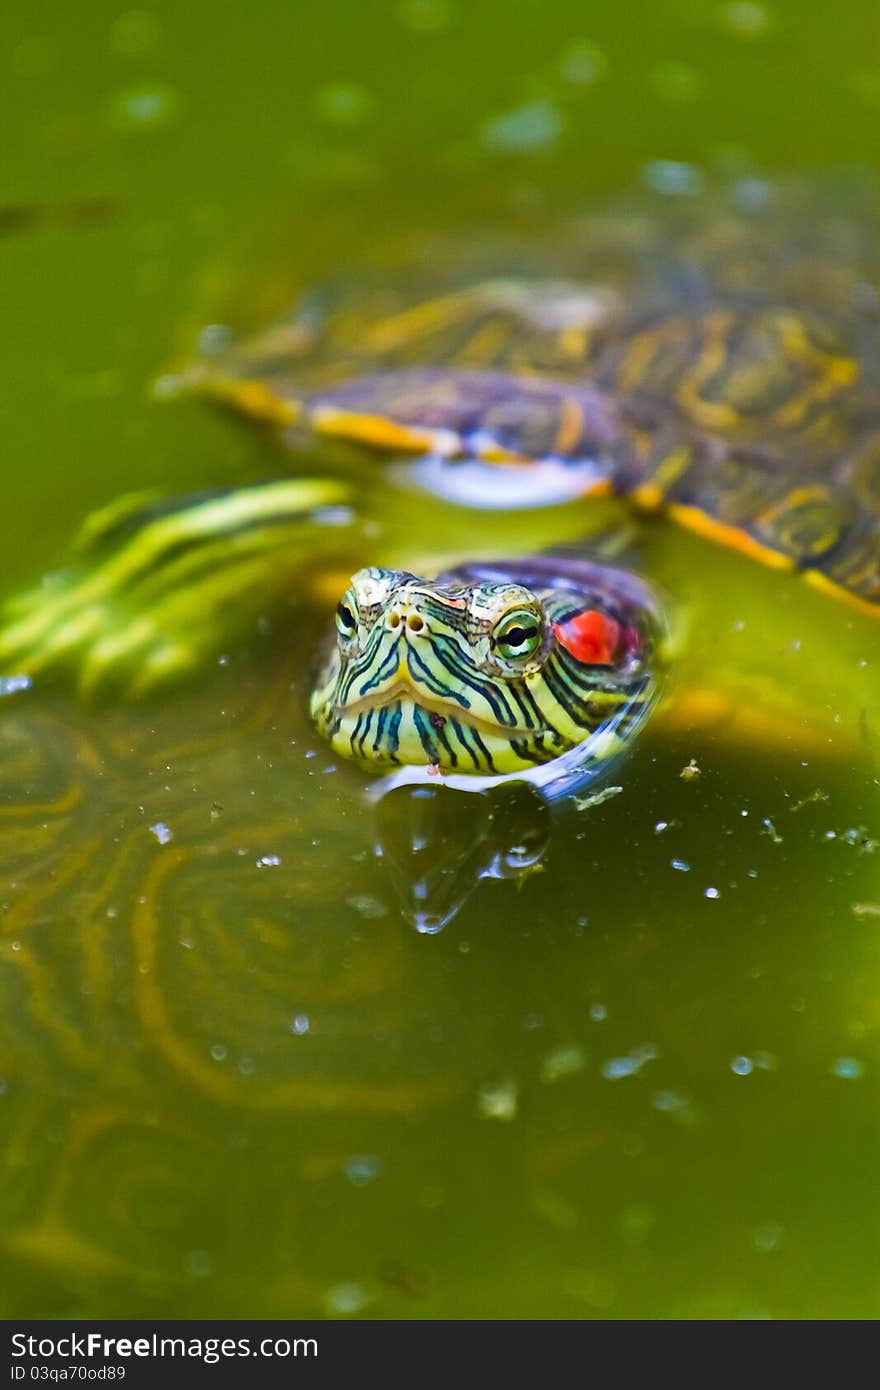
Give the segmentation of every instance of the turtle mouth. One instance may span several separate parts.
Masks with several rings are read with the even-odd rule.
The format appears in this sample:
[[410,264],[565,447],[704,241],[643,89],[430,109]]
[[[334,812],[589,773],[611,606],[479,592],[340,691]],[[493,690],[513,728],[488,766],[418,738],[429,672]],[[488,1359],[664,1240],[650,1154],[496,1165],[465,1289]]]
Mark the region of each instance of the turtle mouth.
[[408,682],[399,680],[380,692],[335,706],[334,712],[337,717],[352,718],[371,710],[376,710],[402,703],[424,711],[433,725],[439,729],[448,720],[467,726],[484,736],[514,739],[539,737],[547,731],[541,727],[509,725],[480,717],[460,704],[422,691]]

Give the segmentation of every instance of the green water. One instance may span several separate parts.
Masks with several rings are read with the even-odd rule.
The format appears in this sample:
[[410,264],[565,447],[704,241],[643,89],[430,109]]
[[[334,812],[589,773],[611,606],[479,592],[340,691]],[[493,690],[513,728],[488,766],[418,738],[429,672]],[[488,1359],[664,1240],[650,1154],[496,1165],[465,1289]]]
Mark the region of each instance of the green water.
[[[474,859],[462,876],[460,839],[443,830],[461,911],[437,937],[414,932],[355,771],[333,766],[306,723],[307,662],[327,613],[312,596],[294,629],[240,644],[198,684],[133,711],[111,703],[83,712],[65,690],[5,702],[0,736],[3,1077],[2,1313],[6,1315],[499,1317],[878,1316],[877,1124],[880,812],[872,738],[877,718],[875,625],[775,574],[660,525],[643,528],[642,566],[689,616],[672,692],[731,691],[739,720],[703,722],[673,698],[613,778],[621,793],[537,830],[535,873],[473,884],[498,846],[472,810]],[[2,205],[22,209],[1,245],[6,506],[0,512],[4,591],[13,592],[56,564],[78,519],[122,490],[228,484],[278,471],[278,446],[199,405],[157,406],[147,385],[213,316],[257,323],[291,284],[392,245],[545,213],[628,183],[649,160],[753,160],[777,168],[876,161],[880,20],[867,0],[837,10],[786,4],[380,3],[165,5],[134,11],[93,1],[85,7],[6,5],[1,17]],[[414,528],[425,551],[424,509],[400,496],[378,539],[392,548]],[[66,201],[110,199],[105,221],[70,226]],[[468,525],[448,538],[437,510],[427,549],[466,548]],[[511,539],[481,519],[480,542]],[[339,570],[364,558],[340,543]]]

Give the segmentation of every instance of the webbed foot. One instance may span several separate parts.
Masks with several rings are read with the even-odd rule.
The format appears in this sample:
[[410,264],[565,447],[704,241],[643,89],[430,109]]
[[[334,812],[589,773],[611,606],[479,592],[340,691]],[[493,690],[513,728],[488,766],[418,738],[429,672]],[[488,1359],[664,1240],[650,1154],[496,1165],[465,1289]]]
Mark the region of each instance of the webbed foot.
[[89,695],[113,685],[136,697],[195,670],[220,653],[227,642],[290,596],[294,575],[322,542],[352,521],[349,489],[334,480],[298,478],[170,500],[146,493],[123,498],[88,519],[76,539],[72,565],[9,604],[0,627],[0,668],[33,678],[64,670],[73,671],[82,692]]

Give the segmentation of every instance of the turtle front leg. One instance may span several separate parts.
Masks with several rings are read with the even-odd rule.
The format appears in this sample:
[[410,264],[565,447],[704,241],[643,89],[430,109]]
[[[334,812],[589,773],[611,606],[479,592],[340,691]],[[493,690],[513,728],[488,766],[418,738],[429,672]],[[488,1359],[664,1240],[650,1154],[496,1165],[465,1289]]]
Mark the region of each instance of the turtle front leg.
[[87,520],[75,543],[72,565],[9,604],[0,627],[0,668],[33,678],[72,670],[84,695],[107,685],[120,686],[135,697],[191,672],[221,652],[225,643],[283,605],[304,562],[354,520],[347,487],[333,480],[299,478],[173,499],[142,494],[120,500]]

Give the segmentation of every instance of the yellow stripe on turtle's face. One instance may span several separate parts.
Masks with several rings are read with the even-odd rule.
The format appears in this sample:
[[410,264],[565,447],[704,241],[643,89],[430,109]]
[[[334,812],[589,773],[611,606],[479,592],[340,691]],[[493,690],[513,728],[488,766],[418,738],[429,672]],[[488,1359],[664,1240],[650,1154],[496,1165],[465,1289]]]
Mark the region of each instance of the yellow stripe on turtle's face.
[[593,606],[583,594],[559,589],[533,590],[515,582],[467,583],[422,580],[407,572],[377,569],[360,570],[337,609],[337,638],[311,699],[312,717],[336,751],[378,772],[402,765],[433,766],[445,772],[492,774],[530,769],[554,759],[606,728],[609,734],[602,757],[621,747],[628,719],[642,709],[652,687],[648,645],[642,633]]

